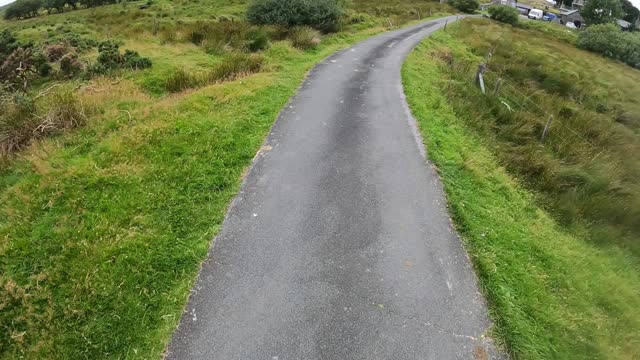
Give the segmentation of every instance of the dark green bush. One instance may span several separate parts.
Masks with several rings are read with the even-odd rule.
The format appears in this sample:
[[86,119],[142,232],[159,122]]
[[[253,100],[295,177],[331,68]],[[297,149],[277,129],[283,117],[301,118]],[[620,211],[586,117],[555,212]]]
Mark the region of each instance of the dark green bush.
[[631,66],[636,68],[640,68],[640,35],[635,32],[622,32],[615,24],[602,24],[590,26],[586,29],[580,32],[578,39],[578,47],[601,54],[608,57],[622,61]]
[[64,75],[71,77],[81,72],[84,68],[84,64],[78,59],[76,54],[71,53],[62,57],[60,61],[60,69]]
[[510,6],[504,5],[496,5],[489,7],[488,11],[490,15],[491,19],[493,19],[505,23],[510,24],[514,26],[518,24],[519,14],[518,10]]
[[7,56],[8,56],[19,47],[24,47],[24,45],[20,43],[12,32],[5,28],[0,34],[0,66],[2,62],[3,63]]
[[249,22],[258,25],[279,25],[288,27],[301,26],[309,26],[327,32],[336,30],[342,15],[342,10],[336,0],[253,0],[248,9],[246,15]]
[[44,54],[39,52],[32,56],[34,66],[36,70],[40,76],[45,77],[49,75],[52,69],[52,68],[49,64],[47,58]]
[[39,65],[37,69],[39,75],[43,77],[46,77],[50,75],[52,68],[48,63],[43,63]]
[[135,70],[148,68],[152,66],[152,63],[150,59],[140,56],[138,52],[126,49],[123,58],[122,66],[128,68]]
[[67,44],[75,48],[77,52],[84,52],[98,46],[99,43],[95,40],[91,38],[84,37],[77,33],[71,32],[72,33],[67,33],[60,36],[54,38],[60,43]]
[[98,49],[99,53],[97,59],[97,63],[91,66],[89,70],[90,74],[105,74],[112,70],[124,68],[134,70],[148,68],[152,66],[151,60],[140,56],[138,52],[126,49],[124,54],[121,54],[119,50],[119,44],[112,41],[106,41],[98,44]]
[[479,1],[477,0],[453,0],[449,3],[459,10],[466,13],[474,13],[479,7]]
[[97,62],[102,66],[107,69],[117,69],[124,60],[119,52],[119,45],[112,41],[104,41],[106,42],[101,42],[98,46],[99,53],[97,58]]

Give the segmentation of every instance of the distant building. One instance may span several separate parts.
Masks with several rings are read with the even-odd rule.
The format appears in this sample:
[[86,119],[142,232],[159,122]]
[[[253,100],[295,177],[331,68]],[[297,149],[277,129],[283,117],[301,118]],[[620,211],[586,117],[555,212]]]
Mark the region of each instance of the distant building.
[[578,9],[561,9],[560,15],[560,19],[563,24],[567,24],[565,23],[570,22],[576,23],[577,22],[581,23],[584,21]]
[[574,10],[582,10],[582,9],[585,5],[585,0],[573,0],[572,2],[571,9]]
[[629,30],[632,26],[633,25],[629,22],[621,19],[617,19],[616,22],[619,27],[624,31]]
[[516,9],[520,11],[521,14],[526,15],[530,12],[529,11],[533,9],[534,7],[523,3],[517,2],[515,4]]
[[493,1],[483,4],[481,4],[480,7],[481,10],[485,10],[489,7],[493,5],[504,5],[513,7],[517,9],[521,14],[526,15],[528,14],[530,10],[535,8],[531,6],[523,3],[521,3],[515,0],[491,0]]

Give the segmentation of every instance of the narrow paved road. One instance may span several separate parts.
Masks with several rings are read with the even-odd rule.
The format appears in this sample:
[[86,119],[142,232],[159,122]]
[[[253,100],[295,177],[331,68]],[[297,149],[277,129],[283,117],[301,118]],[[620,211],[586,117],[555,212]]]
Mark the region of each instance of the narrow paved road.
[[168,350],[168,359],[265,360],[332,359],[436,359],[479,358],[494,351],[485,335],[490,321],[468,259],[450,223],[441,186],[433,168],[427,163],[402,91],[400,69],[408,52],[423,38],[444,25],[444,18],[409,28],[377,36],[331,56],[314,68],[291,103],[283,110],[227,216],[209,259],[205,262],[183,318]]

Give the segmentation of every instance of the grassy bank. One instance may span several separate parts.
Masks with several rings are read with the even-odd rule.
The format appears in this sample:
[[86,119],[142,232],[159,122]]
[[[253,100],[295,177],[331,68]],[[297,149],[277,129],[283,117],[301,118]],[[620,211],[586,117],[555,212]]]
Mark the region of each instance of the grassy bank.
[[[242,176],[279,112],[314,64],[331,53],[368,36],[388,29],[388,17],[359,10],[357,0],[348,14],[353,17],[338,33],[323,36],[319,46],[305,51],[294,48],[289,40],[275,41],[258,55],[264,59],[258,73],[219,83],[198,82],[184,91],[171,93],[162,86],[164,79],[182,69],[195,73],[208,71],[225,57],[183,39],[181,25],[216,16],[241,18],[245,1],[170,2],[157,0],[151,8],[141,12],[133,3],[72,12],[16,22],[0,22],[15,31],[21,39],[39,41],[60,28],[97,40],[112,38],[152,59],[154,67],[141,71],[119,73],[86,81],[63,81],[63,85],[74,89],[87,114],[86,124],[65,134],[36,142],[0,164],[0,358],[159,358],[180,316],[198,268],[223,219],[227,205],[238,190]],[[421,3],[412,8],[409,1],[394,1],[391,7],[402,7],[394,17],[394,26],[417,18],[417,9],[447,9],[436,3]],[[160,19],[159,31],[153,35],[153,18]]]
[[[530,115],[527,109],[505,114],[490,96],[483,96],[473,83],[473,72],[490,48],[497,45],[496,52],[490,63],[495,71],[519,90],[536,99],[543,108],[572,108],[573,115],[562,120],[577,127],[575,131],[583,137],[594,126],[599,126],[589,139],[606,149],[603,160],[617,164],[611,178],[634,168],[622,165],[634,151],[635,122],[616,123],[614,110],[596,112],[597,101],[608,100],[608,108],[631,113],[637,104],[631,95],[640,91],[637,84],[628,83],[640,75],[635,70],[573,48],[569,43],[548,35],[529,36],[526,31],[513,29],[480,19],[467,20],[427,39],[411,54],[403,69],[403,80],[409,104],[419,123],[430,159],[437,165],[449,199],[451,213],[471,255],[495,323],[494,334],[515,359],[632,359],[640,357],[640,276],[636,247],[637,236],[628,230],[617,232],[625,226],[591,222],[588,213],[578,213],[568,222],[561,206],[582,206],[565,198],[554,199],[558,183],[539,184],[540,173],[525,171],[536,166],[543,166],[549,174],[558,169],[548,165],[570,165],[589,174],[585,159],[588,146],[574,141],[561,147],[569,138],[560,127],[553,128],[556,137],[545,146],[539,145],[540,131],[547,118]],[[564,75],[573,79],[570,93],[563,94],[549,90]],[[621,193],[601,191],[594,196],[599,203],[608,194],[614,198]],[[528,161],[519,161],[518,156],[535,147]],[[622,176],[626,181],[616,182],[621,186],[638,186],[630,178]],[[599,115],[587,126],[579,127],[594,113]],[[581,185],[573,183],[562,190],[570,193]],[[617,148],[624,139],[627,153]],[[610,206],[614,201],[607,201],[593,206]],[[618,201],[618,206],[624,210],[626,205]],[[582,77],[590,69],[590,76]]]

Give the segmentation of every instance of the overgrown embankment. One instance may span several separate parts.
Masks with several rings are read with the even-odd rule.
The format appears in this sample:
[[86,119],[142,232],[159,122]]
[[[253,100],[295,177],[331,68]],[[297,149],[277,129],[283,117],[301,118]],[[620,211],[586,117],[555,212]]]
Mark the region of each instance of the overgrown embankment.
[[[21,42],[34,41],[36,46],[46,40],[63,42],[77,49],[86,44],[110,39],[151,59],[153,67],[136,71],[116,70],[89,79],[60,77],[51,81],[72,90],[87,116],[47,138],[38,137],[20,144],[22,149],[0,163],[0,358],[159,358],[180,316],[198,268],[223,219],[226,207],[238,189],[242,176],[279,112],[314,64],[335,51],[375,33],[449,9],[445,4],[400,0],[386,1],[371,9],[366,1],[353,1],[336,33],[322,35],[310,28],[285,29],[250,26],[242,21],[247,1],[218,0],[203,2],[158,0],[144,11],[130,3],[50,15],[22,21],[0,22],[16,34]],[[94,61],[99,55],[93,47],[78,54],[78,61]],[[34,91],[47,88],[53,83],[38,83]]]
[[[631,359],[640,356],[640,315],[640,281],[637,222],[638,176],[638,100],[640,72],[575,48],[572,44],[553,36],[553,30],[546,35],[513,28],[482,19],[469,19],[427,39],[411,54],[403,70],[403,81],[410,106],[420,125],[429,156],[438,167],[447,192],[453,217],[472,257],[495,323],[495,334],[514,358],[533,359]],[[486,75],[488,94],[484,96],[474,83],[475,71],[492,47],[494,51]],[[540,137],[550,113],[556,117],[543,144]],[[504,79],[497,95],[492,95],[497,77]]]

